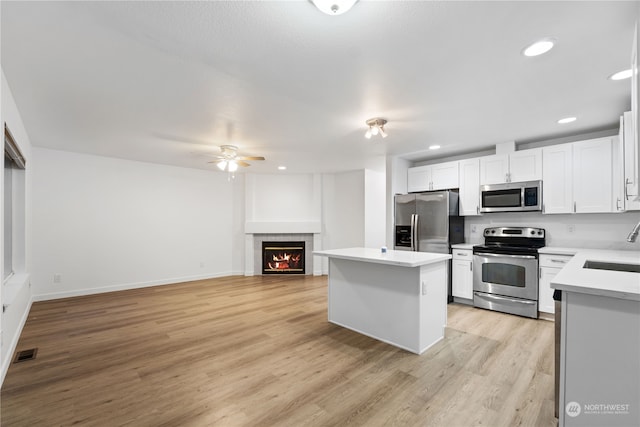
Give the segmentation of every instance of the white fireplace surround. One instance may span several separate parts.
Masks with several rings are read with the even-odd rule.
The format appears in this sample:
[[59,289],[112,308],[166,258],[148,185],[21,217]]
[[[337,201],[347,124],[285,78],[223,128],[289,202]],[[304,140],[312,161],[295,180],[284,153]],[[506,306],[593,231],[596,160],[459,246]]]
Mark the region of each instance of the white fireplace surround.
[[[289,175],[275,174],[245,174],[245,221],[244,225],[245,241],[245,276],[262,275],[262,241],[305,241],[305,274],[322,275],[322,258],[312,256],[313,250],[322,250],[322,178],[320,174],[293,174]],[[285,188],[288,191],[273,191]]]

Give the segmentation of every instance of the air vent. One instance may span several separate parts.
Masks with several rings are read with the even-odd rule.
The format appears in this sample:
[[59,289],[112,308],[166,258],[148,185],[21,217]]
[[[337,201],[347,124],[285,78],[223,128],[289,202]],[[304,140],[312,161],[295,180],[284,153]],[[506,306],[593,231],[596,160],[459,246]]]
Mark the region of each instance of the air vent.
[[37,348],[31,348],[33,349],[24,350],[17,352],[13,363],[17,363],[35,359],[36,357],[37,352]]

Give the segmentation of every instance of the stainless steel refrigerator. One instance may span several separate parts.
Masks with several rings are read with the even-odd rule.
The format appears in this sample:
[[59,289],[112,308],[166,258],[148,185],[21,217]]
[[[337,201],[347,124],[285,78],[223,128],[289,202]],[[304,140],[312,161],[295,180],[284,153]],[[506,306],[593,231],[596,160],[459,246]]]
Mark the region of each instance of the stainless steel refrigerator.
[[[421,193],[417,193],[395,196],[394,226],[395,236],[394,249],[399,250],[442,253],[451,253],[451,244],[464,243],[464,217],[459,215],[459,194],[457,190],[446,190]],[[451,274],[449,266],[448,291],[449,301],[452,301],[451,292]]]

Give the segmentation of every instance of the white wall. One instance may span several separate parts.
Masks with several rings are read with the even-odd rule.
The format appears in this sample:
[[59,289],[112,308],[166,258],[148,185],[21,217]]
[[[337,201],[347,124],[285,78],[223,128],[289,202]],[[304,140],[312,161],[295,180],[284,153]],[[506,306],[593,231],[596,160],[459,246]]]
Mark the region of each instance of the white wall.
[[[234,187],[225,174],[36,148],[33,152],[34,176],[34,211],[33,226],[35,270],[32,279],[33,289],[36,299],[47,299],[228,275],[232,275]],[[54,283],[54,275],[60,275],[60,283]]]
[[386,173],[366,169],[364,172],[364,238],[363,246],[371,248],[379,248],[385,245],[386,237],[387,216],[386,207]]
[[313,174],[260,174],[260,175],[247,175],[246,214],[247,221],[266,222],[299,222],[320,221],[320,208],[319,203],[320,199],[315,192],[315,178]]
[[[363,246],[365,241],[364,213],[365,205],[365,188],[364,169],[358,171],[322,175],[322,206],[323,226],[322,231],[323,249],[334,249]],[[328,274],[328,260],[323,257],[323,273]]]
[[[544,228],[546,232],[546,246],[585,248],[635,250],[640,249],[640,241],[633,244],[626,242],[626,238],[634,226],[640,219],[640,212],[630,212],[615,214],[590,214],[544,215],[540,213],[526,213],[497,213],[485,214],[479,217],[465,217],[465,236],[467,241],[471,243],[483,242],[482,233],[485,227],[502,226],[528,226]],[[476,232],[471,231],[475,228]]]
[[[3,381],[10,363],[32,302],[32,294],[29,285],[29,273],[32,269],[32,225],[31,221],[32,203],[32,183],[33,171],[31,143],[5,76],[2,71],[0,119],[0,123],[6,123],[26,160],[27,166],[25,173],[25,188],[24,247],[19,248],[18,254],[14,252],[14,266],[19,268],[16,275],[7,285],[0,286],[0,301],[5,309],[0,318],[0,329],[2,330],[0,342],[0,360],[1,364],[0,383]],[[4,189],[4,172],[0,176],[0,188]],[[4,225],[0,229],[0,241],[4,242]],[[0,259],[4,260],[3,245],[0,243]],[[4,222],[4,205],[0,212],[2,212]],[[0,200],[4,201],[4,194]],[[4,264],[1,268],[4,272]],[[17,218],[14,222],[19,222]]]
[[395,156],[391,156],[387,159],[386,172],[386,213],[387,217],[386,226],[386,244],[389,249],[393,249],[395,240],[394,231],[394,207],[395,209],[394,196],[397,194],[403,194],[407,193],[407,179],[408,169],[411,165],[410,161]]

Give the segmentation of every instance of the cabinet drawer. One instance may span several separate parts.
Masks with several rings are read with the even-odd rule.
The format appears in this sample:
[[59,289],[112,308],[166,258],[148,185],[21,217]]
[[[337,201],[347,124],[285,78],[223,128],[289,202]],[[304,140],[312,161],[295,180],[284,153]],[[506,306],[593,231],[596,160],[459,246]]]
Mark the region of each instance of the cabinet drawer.
[[452,251],[452,255],[453,259],[472,261],[472,257],[473,255],[472,250],[460,249],[453,249]]
[[571,260],[572,256],[570,255],[545,255],[541,254],[540,256],[539,263],[540,267],[546,267],[561,268],[565,265]]

